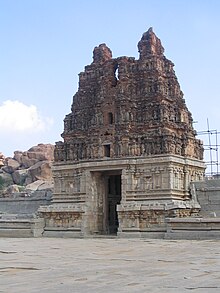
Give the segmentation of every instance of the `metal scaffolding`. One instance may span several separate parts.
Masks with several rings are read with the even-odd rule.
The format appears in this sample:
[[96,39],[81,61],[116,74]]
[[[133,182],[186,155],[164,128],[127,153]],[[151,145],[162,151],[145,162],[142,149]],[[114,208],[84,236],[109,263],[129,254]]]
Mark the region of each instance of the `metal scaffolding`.
[[219,156],[219,152],[218,147],[220,146],[218,143],[218,136],[220,132],[215,129],[216,130],[211,129],[210,131],[209,122],[207,118],[207,130],[203,131],[198,131],[196,135],[201,136],[205,137],[202,139],[204,143],[204,159],[207,167],[206,170],[206,176],[211,177],[220,177],[219,170],[219,162],[218,160]]

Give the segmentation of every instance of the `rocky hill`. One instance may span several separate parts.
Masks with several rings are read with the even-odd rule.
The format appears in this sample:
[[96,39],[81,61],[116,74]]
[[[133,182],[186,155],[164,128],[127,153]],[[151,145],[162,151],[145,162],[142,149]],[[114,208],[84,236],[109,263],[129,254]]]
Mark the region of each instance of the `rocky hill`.
[[39,194],[45,193],[45,195],[52,194],[53,188],[53,181],[51,168],[54,157],[54,146],[50,144],[39,144],[35,146],[24,152],[20,151],[14,151],[14,158],[6,157],[0,152],[0,197],[33,197]]

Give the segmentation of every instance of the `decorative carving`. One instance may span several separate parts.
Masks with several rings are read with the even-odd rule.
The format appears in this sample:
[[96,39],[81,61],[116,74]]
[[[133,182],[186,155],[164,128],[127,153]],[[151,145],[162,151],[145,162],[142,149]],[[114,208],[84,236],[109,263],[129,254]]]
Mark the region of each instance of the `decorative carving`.
[[173,63],[165,58],[161,42],[150,28],[142,37],[138,45],[140,56],[139,60],[129,57],[121,57],[113,59],[111,51],[104,43],[95,48],[93,54],[93,63],[85,67],[85,71],[79,75],[79,89],[73,98],[72,111],[64,120],[64,131],[62,135],[65,143],[57,142],[55,152],[55,161],[71,161],[92,160],[104,157],[103,145],[108,137],[108,143],[111,144],[110,157],[117,158],[136,156],[145,156],[169,153],[201,159],[203,155],[203,149],[201,141],[197,140],[192,125],[192,117],[185,104],[182,93],[173,69]]
[[45,218],[47,228],[48,227],[54,227],[73,228],[81,228],[82,214],[81,212],[65,212],[65,213],[61,211],[58,212],[46,212],[42,213],[44,218]]

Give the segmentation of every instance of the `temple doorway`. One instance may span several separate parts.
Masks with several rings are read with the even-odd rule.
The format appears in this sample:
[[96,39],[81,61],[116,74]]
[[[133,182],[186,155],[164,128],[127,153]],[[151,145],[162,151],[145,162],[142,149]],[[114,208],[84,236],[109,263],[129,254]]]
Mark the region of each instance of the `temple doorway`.
[[121,176],[122,170],[110,170],[106,171],[91,171],[91,183],[89,191],[90,197],[89,196],[90,201],[88,203],[88,224],[85,225],[91,228],[90,233],[94,233],[104,235],[114,235],[118,233],[119,222],[117,209],[117,205],[120,205],[121,201],[122,193],[122,183]]
[[121,200],[121,175],[109,175],[107,179],[107,185],[106,200],[105,211],[106,215],[105,218],[106,230],[107,234],[117,234],[119,224],[117,210],[117,205],[120,204]]

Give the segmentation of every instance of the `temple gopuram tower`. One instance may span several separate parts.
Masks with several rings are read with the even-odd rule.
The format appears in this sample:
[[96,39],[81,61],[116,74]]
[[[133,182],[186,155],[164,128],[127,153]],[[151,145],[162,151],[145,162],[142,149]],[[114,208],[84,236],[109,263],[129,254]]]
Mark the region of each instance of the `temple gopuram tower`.
[[174,64],[164,56],[164,49],[151,27],[142,37],[138,44],[139,56],[138,60],[132,57],[124,57],[112,58],[112,51],[103,43],[93,50],[93,62],[85,68],[84,72],[79,74],[79,87],[77,92],[74,96],[70,114],[65,117],[64,123],[63,142],[57,142],[55,149],[55,160],[53,171],[55,185],[52,205],[40,208],[40,214],[45,220],[44,236],[67,236],[74,237],[101,234],[116,234],[120,236],[161,237],[166,233],[166,221],[172,217],[187,217],[195,215],[198,211],[200,205],[190,196],[189,183],[195,180],[202,180],[204,175],[203,149],[202,142],[196,138],[196,134],[192,124],[192,117],[185,103],[182,92],[173,68]]

